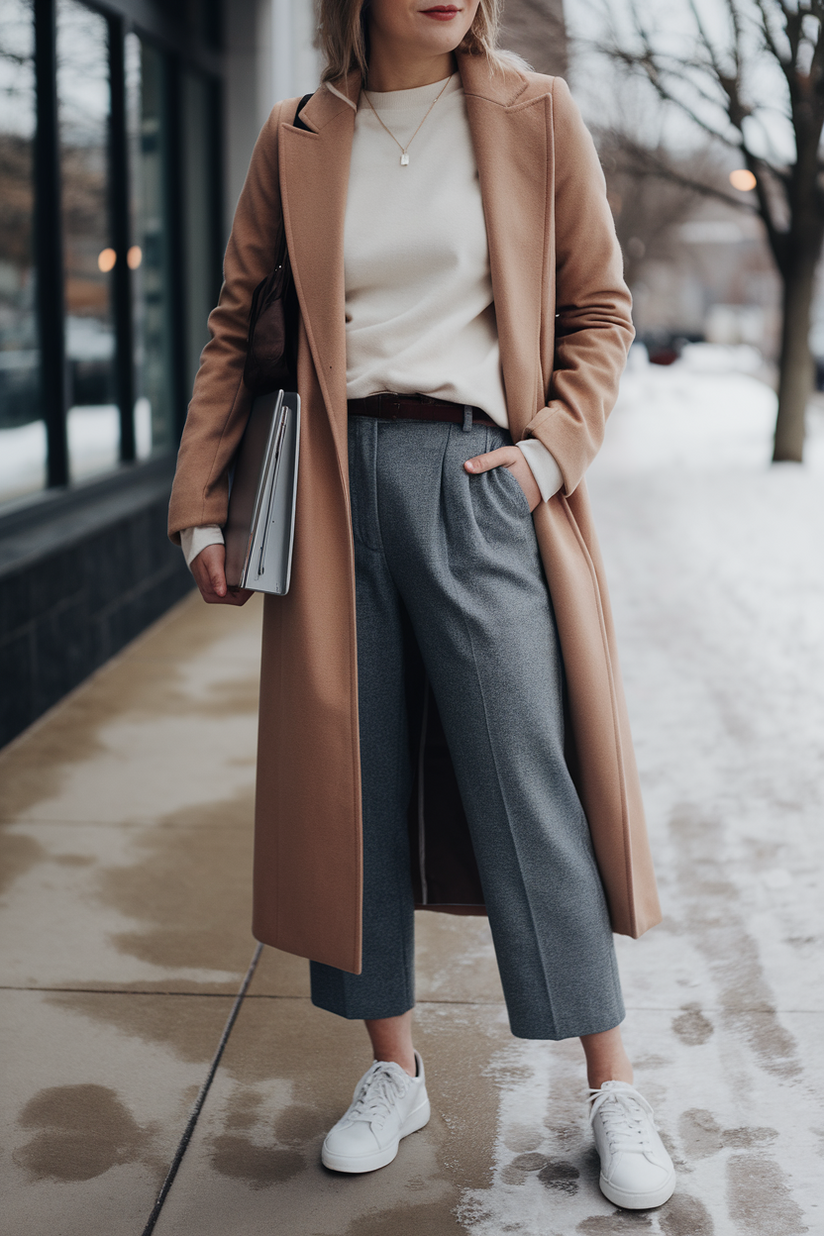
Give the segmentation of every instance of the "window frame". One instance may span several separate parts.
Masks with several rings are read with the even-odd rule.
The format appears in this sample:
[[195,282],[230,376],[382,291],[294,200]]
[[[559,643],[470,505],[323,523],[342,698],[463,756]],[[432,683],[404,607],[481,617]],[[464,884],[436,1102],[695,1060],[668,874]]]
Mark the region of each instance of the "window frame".
[[[209,257],[219,287],[223,230],[221,189],[224,62],[220,51],[219,0],[203,0],[194,8],[195,28],[180,22],[168,4],[156,5],[149,0],[79,0],[89,9],[105,17],[108,29],[108,62],[111,99],[108,143],[110,228],[116,254],[112,295],[115,332],[115,378],[120,427],[119,465],[91,479],[71,484],[67,429],[68,401],[66,358],[64,272],[57,82],[57,0],[33,0],[36,131],[34,146],[34,259],[38,273],[36,307],[41,362],[41,415],[47,429],[46,488],[0,505],[0,528],[6,515],[66,490],[90,491],[125,469],[133,471],[156,466],[158,459],[170,460],[183,427],[189,397],[186,350],[185,248],[182,242],[186,190],[180,155],[184,139],[181,81],[184,69],[192,69],[208,79],[215,102],[211,137],[215,175],[209,187],[211,219]],[[168,75],[170,144],[166,213],[170,226],[171,267],[173,432],[170,447],[142,461],[136,459],[133,286],[126,254],[132,242],[124,39],[133,32],[164,55]]]

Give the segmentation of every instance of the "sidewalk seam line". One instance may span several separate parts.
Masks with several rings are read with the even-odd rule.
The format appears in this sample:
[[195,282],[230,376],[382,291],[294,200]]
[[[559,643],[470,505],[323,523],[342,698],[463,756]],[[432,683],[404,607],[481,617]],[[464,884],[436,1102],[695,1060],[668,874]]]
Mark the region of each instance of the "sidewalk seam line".
[[198,1119],[215,1076],[223,1053],[252,979],[263,947],[259,942],[256,947],[242,984],[235,998],[209,1069],[199,1091],[170,1167],[141,1236],[151,1236],[171,1188],[196,1126]]
[[[130,988],[31,986],[0,984],[0,991],[19,992],[31,992],[37,994],[82,994],[211,999],[233,1000],[232,992],[196,991]],[[712,1004],[701,1004],[694,1010],[685,1005],[643,1006],[626,1003],[627,1011],[639,1012],[676,1013],[695,1011],[720,1014],[740,1014],[749,1013],[782,1015],[787,1014],[824,1015],[824,1009],[808,1008],[784,1008],[776,1005],[750,1006],[724,1006]],[[416,1001],[416,1007],[430,1004],[469,1007],[504,1007],[504,1000],[466,1000],[425,998]],[[300,995],[287,993],[251,992],[245,991],[245,998],[253,1000],[277,1000],[310,1001],[310,994]]]

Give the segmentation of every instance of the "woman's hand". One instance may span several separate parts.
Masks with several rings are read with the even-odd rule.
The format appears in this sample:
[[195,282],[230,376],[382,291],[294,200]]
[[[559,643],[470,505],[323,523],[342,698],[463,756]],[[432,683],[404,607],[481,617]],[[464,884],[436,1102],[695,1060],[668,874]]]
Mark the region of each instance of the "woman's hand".
[[478,474],[499,467],[505,467],[512,473],[518,482],[532,512],[541,503],[542,496],[538,485],[522,451],[515,447],[506,446],[472,458],[465,462],[464,467],[469,473]]
[[204,601],[211,604],[225,604],[237,606],[243,606],[253,594],[251,590],[236,588],[228,589],[225,576],[225,545],[213,544],[204,548],[191,563],[191,571]]

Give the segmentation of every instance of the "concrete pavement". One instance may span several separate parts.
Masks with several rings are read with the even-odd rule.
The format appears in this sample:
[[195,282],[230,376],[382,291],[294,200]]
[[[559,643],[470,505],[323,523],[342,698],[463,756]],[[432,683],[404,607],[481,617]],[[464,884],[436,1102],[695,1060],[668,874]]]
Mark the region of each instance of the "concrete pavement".
[[[681,1175],[673,1202],[649,1214],[620,1212],[600,1196],[584,1108],[585,1086],[579,1045],[518,1042],[509,1035],[486,921],[419,914],[417,1040],[427,1064],[433,1119],[383,1172],[353,1179],[320,1168],[319,1145],[370,1060],[362,1028],[310,1007],[305,962],[265,948],[155,1231],[161,1236],[414,1236],[572,1236],[610,1236],[635,1230],[667,1236],[783,1236],[824,1232],[821,1180],[824,1007],[821,985],[821,776],[824,769],[824,505],[814,475],[741,467],[720,477],[678,468],[641,477],[625,466],[625,440],[616,435],[616,455],[595,469],[592,486],[612,585],[630,704],[666,914],[665,923],[638,942],[618,941],[628,1011],[626,1040]],[[237,610],[209,609],[191,597],[1,755],[0,1031],[4,1064],[1,1232],[18,1236],[141,1236],[255,948],[249,930],[249,881],[259,603]]]

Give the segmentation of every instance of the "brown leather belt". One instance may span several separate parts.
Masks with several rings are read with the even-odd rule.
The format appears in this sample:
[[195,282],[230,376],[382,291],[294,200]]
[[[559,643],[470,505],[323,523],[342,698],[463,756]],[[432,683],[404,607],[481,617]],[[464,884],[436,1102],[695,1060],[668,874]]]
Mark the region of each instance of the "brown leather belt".
[[406,419],[410,420],[448,422],[470,427],[474,423],[496,427],[496,423],[479,408],[469,405],[463,405],[418,394],[379,393],[368,397],[348,401],[348,411],[350,415],[371,417],[390,420]]

